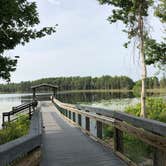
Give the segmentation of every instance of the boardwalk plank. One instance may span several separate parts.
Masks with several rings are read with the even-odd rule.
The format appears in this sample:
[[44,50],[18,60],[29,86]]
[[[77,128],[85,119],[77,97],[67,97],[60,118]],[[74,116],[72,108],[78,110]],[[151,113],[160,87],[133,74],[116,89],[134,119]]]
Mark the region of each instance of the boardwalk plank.
[[42,157],[41,166],[97,166],[128,166],[124,162],[117,157],[112,151],[104,147],[100,144],[96,142],[81,132],[79,129],[72,125],[62,119],[55,107],[51,104],[45,102],[42,107],[43,125],[45,126],[42,138],[43,149],[42,147],[43,154]]

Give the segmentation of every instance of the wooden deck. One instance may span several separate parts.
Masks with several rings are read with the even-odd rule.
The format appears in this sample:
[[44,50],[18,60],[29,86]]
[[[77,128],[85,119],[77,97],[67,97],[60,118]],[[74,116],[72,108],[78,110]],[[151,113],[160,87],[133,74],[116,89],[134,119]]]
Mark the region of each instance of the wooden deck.
[[64,121],[59,113],[56,109],[51,102],[42,102],[42,112],[44,131],[42,137],[42,155],[41,166],[128,166],[120,159],[110,150],[106,148],[100,144],[96,142],[84,134],[79,129],[65,121]]

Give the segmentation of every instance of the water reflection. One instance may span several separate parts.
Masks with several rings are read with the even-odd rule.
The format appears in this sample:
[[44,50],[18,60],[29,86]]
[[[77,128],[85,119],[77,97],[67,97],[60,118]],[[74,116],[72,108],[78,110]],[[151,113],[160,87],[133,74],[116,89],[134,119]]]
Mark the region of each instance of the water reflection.
[[85,102],[83,103],[89,102],[87,103],[91,102],[103,100],[117,99],[126,98],[132,98],[134,97],[132,93],[131,92],[127,93],[119,93],[103,92],[98,93],[100,92],[93,93],[95,92],[86,92],[84,93],[65,93],[57,94],[57,97],[60,101],[68,103],[77,104],[75,103],[80,103]]

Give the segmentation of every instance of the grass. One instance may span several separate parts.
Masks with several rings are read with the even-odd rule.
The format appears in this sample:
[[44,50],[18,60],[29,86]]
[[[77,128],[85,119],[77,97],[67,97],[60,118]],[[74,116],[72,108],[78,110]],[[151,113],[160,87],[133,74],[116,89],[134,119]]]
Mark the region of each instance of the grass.
[[30,121],[27,115],[23,115],[25,116],[20,116],[16,121],[5,124],[6,125],[5,128],[0,130],[0,145],[8,142],[18,138],[27,134],[28,134],[30,123]]

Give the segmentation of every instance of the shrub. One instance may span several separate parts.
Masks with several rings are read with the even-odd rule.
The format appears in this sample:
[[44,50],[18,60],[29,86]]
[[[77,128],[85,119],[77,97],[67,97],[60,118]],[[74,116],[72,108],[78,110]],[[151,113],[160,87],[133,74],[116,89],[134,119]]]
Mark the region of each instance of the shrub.
[[20,137],[27,134],[29,130],[29,127],[30,123],[29,119],[27,115],[22,115],[24,116],[19,116],[16,121],[8,123],[6,125],[4,129],[0,130],[0,144],[3,144],[10,141]]
[[[147,98],[146,102],[146,106],[147,110],[146,109],[147,114],[147,118],[161,121],[162,122],[166,122],[166,101],[164,99],[160,98]],[[130,106],[125,109],[125,112],[133,115],[139,116],[140,114],[141,108],[141,104],[139,103],[134,106]]]

